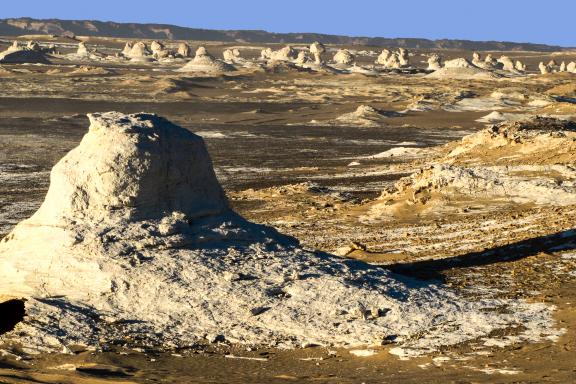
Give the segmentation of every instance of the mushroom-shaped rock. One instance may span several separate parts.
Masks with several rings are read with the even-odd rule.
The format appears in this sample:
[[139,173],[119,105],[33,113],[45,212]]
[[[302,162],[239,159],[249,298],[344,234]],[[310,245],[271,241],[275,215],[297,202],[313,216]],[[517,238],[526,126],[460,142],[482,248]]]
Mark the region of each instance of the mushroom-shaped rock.
[[191,49],[189,45],[187,43],[183,42],[178,45],[178,49],[177,51],[178,55],[184,58],[192,57],[191,56]]
[[353,55],[346,49],[339,49],[333,58],[333,61],[338,64],[349,65],[353,64],[355,59],[354,55]]
[[316,64],[322,64],[323,60],[322,56],[326,51],[326,50],[325,46],[321,43],[316,41],[316,42],[312,43],[309,48],[310,52],[313,56]]
[[441,68],[442,68],[441,58],[438,54],[432,53],[434,54],[431,54],[427,61],[428,65],[427,69],[430,70],[437,70]]
[[196,51],[195,57],[184,66],[177,71],[184,72],[221,72],[234,71],[235,69],[233,66],[215,58],[207,52],[206,47],[200,46]]

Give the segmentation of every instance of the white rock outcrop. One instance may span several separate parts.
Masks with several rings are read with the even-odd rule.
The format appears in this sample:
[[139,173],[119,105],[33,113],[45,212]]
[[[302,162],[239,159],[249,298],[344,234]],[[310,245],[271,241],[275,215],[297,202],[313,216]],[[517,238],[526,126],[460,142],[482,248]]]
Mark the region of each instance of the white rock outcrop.
[[443,67],[442,66],[441,58],[438,54],[432,53],[429,57],[427,61],[428,65],[427,69],[430,70],[434,70],[434,71],[439,69]]
[[12,330],[0,336],[0,343],[22,345],[26,350],[67,352],[73,344],[104,349],[108,344],[169,349],[225,340],[231,343],[288,348],[311,344],[339,346],[373,345],[387,340],[398,345],[390,352],[408,356],[437,350],[442,346],[484,337],[500,329],[518,328],[519,340],[538,340],[553,335],[551,309],[542,303],[530,304],[517,300],[487,298],[470,302],[447,289],[395,275],[385,269],[302,249],[295,240],[282,236],[272,229],[247,222],[229,209],[202,138],[155,115],[110,113],[88,115],[92,124],[80,144],[56,164],[51,173],[51,184],[44,203],[30,219],[22,221],[0,243],[0,296],[25,301],[26,317]]
[[540,62],[538,67],[540,71],[541,74],[547,74],[551,73],[551,68],[547,65],[546,65],[542,62]]
[[333,61],[337,64],[347,65],[351,65],[354,64],[355,58],[354,56],[349,50],[345,49],[341,49],[336,52],[336,53],[333,58]]
[[88,56],[89,54],[89,52],[84,42],[80,42],[79,41],[78,46],[76,53],[77,56]]
[[134,61],[153,61],[152,52],[148,48],[147,44],[141,41],[133,44],[128,55],[129,58]]
[[177,71],[184,72],[200,72],[215,73],[233,71],[236,69],[231,65],[215,58],[207,52],[206,47],[200,46],[196,51],[194,58],[181,68]]
[[507,56],[502,55],[497,61],[502,64],[502,69],[506,71],[515,72],[515,66],[514,61]]
[[398,52],[397,54],[399,63],[401,67],[407,67],[410,65],[409,58],[409,54],[407,50],[403,48],[399,48]]
[[325,46],[321,43],[319,42],[315,42],[310,45],[309,49],[311,54],[314,58],[314,62],[319,65],[324,63],[324,61],[323,56],[326,51],[326,50]]
[[126,42],[126,43],[123,49],[122,54],[123,55],[127,57],[129,57],[131,53],[132,49],[134,45],[134,43],[132,42]]
[[180,57],[184,58],[188,58],[192,56],[191,47],[186,43],[185,42],[181,42],[178,46],[177,53]]

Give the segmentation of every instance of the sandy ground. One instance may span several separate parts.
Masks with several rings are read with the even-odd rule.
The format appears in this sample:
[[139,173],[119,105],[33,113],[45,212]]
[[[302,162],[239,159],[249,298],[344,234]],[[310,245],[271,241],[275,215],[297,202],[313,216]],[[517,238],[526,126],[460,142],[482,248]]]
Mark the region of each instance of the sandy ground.
[[[343,75],[289,71],[280,73],[246,70],[220,75],[181,74],[166,66],[90,63],[92,69],[80,69],[81,64],[62,60],[49,65],[2,65],[11,72],[0,76],[0,237],[38,208],[49,185],[49,171],[56,161],[77,144],[87,128],[85,113],[110,110],[158,113],[204,137],[214,161],[217,174],[234,208],[247,218],[272,226],[299,239],[305,246],[333,252],[349,247],[344,257],[356,258],[431,282],[441,282],[472,298],[491,296],[514,297],[556,306],[557,327],[566,330],[558,341],[533,344],[487,345],[484,340],[476,340],[405,362],[387,353],[388,346],[379,347],[373,357],[355,357],[345,350],[310,348],[293,351],[264,350],[248,351],[237,346],[215,345],[173,352],[121,350],[27,357],[7,354],[0,357],[0,382],[85,383],[116,382],[349,382],[514,383],[569,382],[576,380],[575,358],[576,338],[576,233],[572,227],[576,207],[527,204],[499,205],[489,199],[453,205],[449,212],[411,210],[375,221],[363,220],[384,190],[392,189],[395,182],[421,168],[439,162],[445,151],[444,144],[455,145],[461,138],[484,128],[484,123],[475,121],[491,112],[571,116],[576,113],[572,73],[481,81],[429,80],[421,74]],[[365,126],[359,121],[337,119],[365,104],[384,112],[373,125]],[[506,53],[533,66],[542,60],[574,60],[568,56],[547,56],[536,53]],[[123,42],[100,40],[92,42],[111,51],[120,49]],[[476,156],[461,161],[487,165],[490,156]],[[377,155],[398,148],[420,149],[393,156]],[[471,56],[471,52],[447,52],[445,57]],[[210,47],[216,55],[226,46]],[[252,58],[259,50],[244,50]]]

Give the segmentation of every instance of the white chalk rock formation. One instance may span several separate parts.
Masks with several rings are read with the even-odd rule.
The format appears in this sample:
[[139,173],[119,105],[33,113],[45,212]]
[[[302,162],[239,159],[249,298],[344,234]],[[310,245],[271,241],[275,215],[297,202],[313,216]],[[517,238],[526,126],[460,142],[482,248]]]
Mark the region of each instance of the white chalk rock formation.
[[177,53],[180,57],[187,58],[192,56],[191,48],[187,43],[183,42],[178,45]]
[[347,65],[351,65],[354,64],[355,58],[349,50],[345,49],[341,49],[336,52],[336,53],[333,58],[333,61],[337,64]]
[[164,50],[165,48],[164,44],[155,40],[151,42],[150,47],[150,48],[153,53],[157,51]]
[[243,60],[240,56],[240,51],[236,48],[232,49],[227,49],[223,51],[223,55],[224,61],[232,63],[238,62],[242,63],[246,60]]
[[399,48],[399,50],[397,54],[399,63],[401,67],[407,67],[410,65],[409,60],[409,54],[407,50],[403,48]]
[[434,71],[439,69],[443,67],[442,66],[441,58],[438,54],[432,53],[434,54],[431,54],[427,61],[428,65],[427,69],[430,70],[434,70]]
[[517,71],[521,72],[525,72],[527,68],[526,66],[527,65],[523,63],[519,60],[516,60],[515,64],[514,66]]
[[230,210],[215,175],[203,139],[154,115],[109,113],[89,115],[92,125],[80,144],[55,165],[51,174],[51,184],[44,203],[31,218],[20,223],[0,244],[0,296],[26,300],[26,317],[11,331],[0,336],[0,343],[17,344],[33,350],[66,352],[73,344],[99,348],[111,344],[144,347],[178,348],[219,340],[256,346],[297,347],[307,343],[331,346],[370,345],[388,340],[398,344],[391,352],[408,357],[488,335],[500,329],[517,328],[521,340],[532,335],[535,340],[553,335],[551,310],[543,304],[530,304],[517,300],[485,298],[480,301],[468,301],[443,288],[400,277],[384,269],[301,249],[294,241],[269,228],[249,223]]
[[576,62],[575,62],[571,61],[573,62],[568,63],[567,68],[566,66],[567,72],[573,73],[576,73]]
[[273,61],[293,61],[297,56],[297,51],[293,49],[291,45],[287,45],[279,50],[274,51],[268,48],[262,52],[263,57],[268,60]]
[[150,49],[152,52],[152,56],[157,60],[166,58],[171,57],[173,57],[173,53],[168,49],[166,49],[165,45],[160,42],[153,40],[150,45]]
[[12,45],[6,50],[0,53],[0,64],[4,64],[37,63],[46,64],[50,63],[41,47],[35,42],[29,42],[26,47],[20,47],[17,41],[14,41]]
[[326,51],[326,50],[325,46],[321,43],[319,42],[315,42],[310,45],[309,49],[311,54],[313,55],[315,64],[319,65],[324,63],[323,56],[323,55]]
[[215,73],[233,71],[236,69],[231,65],[215,58],[207,52],[206,47],[200,46],[196,51],[195,57],[184,66],[177,71],[184,72],[202,72]]
[[476,65],[474,66],[482,67],[482,63],[483,63],[481,56],[481,54],[477,52],[473,52],[473,55],[472,64]]
[[22,48],[17,40],[13,41],[12,45],[7,49],[8,51],[13,50],[11,51],[21,50]]
[[513,60],[508,57],[503,55],[497,61],[502,64],[503,67],[502,68],[503,70],[508,71],[515,72],[515,66]]
[[388,49],[383,49],[382,51],[377,58],[375,62],[377,64],[382,65],[386,65],[392,54]]
[[39,44],[35,41],[29,41],[27,44],[26,48],[31,51],[40,51],[42,50]]
[[296,64],[304,64],[310,61],[308,56],[305,51],[299,51],[295,61]]
[[567,71],[567,67],[565,62],[563,60],[562,63],[561,63],[559,68],[559,72],[565,72]]
[[479,68],[464,58],[456,58],[458,59],[449,60],[444,63],[444,67],[426,75],[426,77],[440,79],[453,79],[466,80],[470,79],[479,80],[489,80],[500,77],[496,74],[486,69]]
[[551,70],[549,66],[544,64],[543,62],[540,62],[538,67],[540,71],[541,74],[547,74],[551,72]]
[[272,49],[268,47],[268,48],[261,50],[260,54],[260,58],[263,60],[266,60],[271,59],[273,51]]
[[132,49],[134,45],[134,43],[132,42],[126,42],[126,43],[123,49],[122,54],[123,55],[127,57],[129,57],[131,53]]
[[447,68],[475,68],[475,66],[470,62],[464,58],[458,58],[446,61],[445,60],[444,67]]
[[557,70],[559,66],[555,60],[553,59],[552,59],[548,62],[547,66],[551,69],[549,70],[553,71]]
[[152,54],[147,45],[143,42],[138,42],[134,44],[133,45],[128,56],[129,57],[134,61],[152,61],[153,59],[151,56]]
[[79,41],[78,46],[76,53],[77,56],[88,56],[89,54],[88,50],[84,42],[80,42]]

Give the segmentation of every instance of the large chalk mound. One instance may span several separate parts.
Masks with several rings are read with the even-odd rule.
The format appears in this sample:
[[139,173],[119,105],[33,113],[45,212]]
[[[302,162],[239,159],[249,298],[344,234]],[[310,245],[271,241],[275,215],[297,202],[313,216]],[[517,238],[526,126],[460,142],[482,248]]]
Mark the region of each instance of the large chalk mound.
[[470,302],[441,287],[396,276],[387,270],[299,248],[297,242],[263,226],[249,223],[230,210],[201,138],[155,115],[108,113],[89,115],[91,127],[78,146],[65,156],[52,170],[50,187],[42,207],[30,218],[20,223],[0,244],[0,297],[25,300],[26,317],[11,330],[0,336],[0,344],[18,344],[31,351],[66,351],[75,344],[99,349],[108,345],[172,348],[216,341],[288,348],[311,344],[346,346],[397,343],[392,352],[405,355],[418,354],[490,334],[499,328],[519,328],[511,343],[554,336],[550,310],[546,305],[494,299]]

